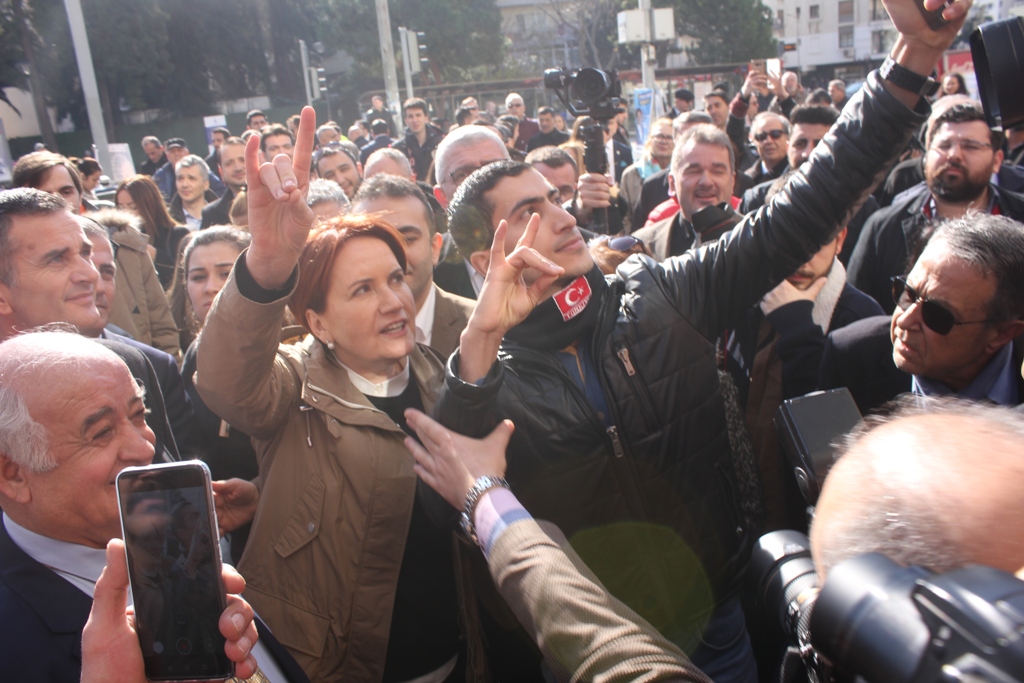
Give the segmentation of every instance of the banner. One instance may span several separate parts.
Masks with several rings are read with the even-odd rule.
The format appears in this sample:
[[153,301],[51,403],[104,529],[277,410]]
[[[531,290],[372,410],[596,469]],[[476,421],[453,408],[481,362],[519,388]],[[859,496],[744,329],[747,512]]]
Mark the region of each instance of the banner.
[[213,144],[213,130],[218,127],[226,127],[226,117],[223,115],[217,115],[213,116],[207,116],[203,118],[208,146],[208,154],[212,154],[214,152],[215,148]]
[[108,149],[110,156],[112,168],[107,171],[114,185],[136,174],[136,171],[132,157],[130,148],[128,143],[108,143]]
[[647,88],[636,88],[633,93],[633,102],[632,113],[634,116],[636,131],[636,141],[639,146],[643,148],[649,134],[650,124],[652,117],[657,118],[655,110],[654,99],[654,90]]

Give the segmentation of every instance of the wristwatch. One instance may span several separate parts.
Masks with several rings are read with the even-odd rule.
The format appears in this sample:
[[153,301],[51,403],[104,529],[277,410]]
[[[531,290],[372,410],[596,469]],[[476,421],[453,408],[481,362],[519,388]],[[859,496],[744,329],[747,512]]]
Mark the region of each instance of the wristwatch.
[[937,92],[940,86],[937,81],[929,77],[925,77],[905,68],[893,60],[891,56],[887,56],[879,69],[880,78],[908,91],[917,93],[925,97],[931,97]]
[[473,520],[474,511],[482,495],[491,489],[499,487],[510,489],[508,482],[502,477],[484,475],[477,479],[467,494],[461,520],[461,525],[468,538],[475,544],[479,544]]

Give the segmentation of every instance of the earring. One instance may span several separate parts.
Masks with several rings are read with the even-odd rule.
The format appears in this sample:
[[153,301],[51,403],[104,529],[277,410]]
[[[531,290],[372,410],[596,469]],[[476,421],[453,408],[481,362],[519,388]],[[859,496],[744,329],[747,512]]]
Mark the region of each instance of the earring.
[[332,341],[328,341],[327,344],[328,349],[332,351],[335,349],[335,343]]

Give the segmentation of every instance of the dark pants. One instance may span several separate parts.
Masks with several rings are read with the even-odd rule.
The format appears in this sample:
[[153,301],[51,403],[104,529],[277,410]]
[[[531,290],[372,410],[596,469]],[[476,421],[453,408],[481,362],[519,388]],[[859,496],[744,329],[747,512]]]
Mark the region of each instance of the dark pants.
[[701,635],[701,643],[691,657],[692,662],[716,683],[757,683],[757,668],[746,627],[740,600],[737,596],[729,600],[716,609]]

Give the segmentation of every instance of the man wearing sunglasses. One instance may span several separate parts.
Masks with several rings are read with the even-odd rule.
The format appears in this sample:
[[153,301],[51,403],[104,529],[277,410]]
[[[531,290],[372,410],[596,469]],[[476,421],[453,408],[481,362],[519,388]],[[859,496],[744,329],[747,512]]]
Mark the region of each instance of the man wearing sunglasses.
[[1024,219],[1024,196],[995,185],[992,180],[1003,160],[1003,133],[989,128],[981,103],[967,100],[959,102],[932,116],[926,127],[926,154],[924,160],[924,182],[895,200],[892,205],[875,213],[866,224],[850,260],[850,279],[855,286],[877,299],[887,313],[892,313],[894,306],[889,291],[891,277],[907,272],[908,266],[920,251],[934,222],[961,217],[969,210],[1004,215],[1019,221]]
[[973,214],[941,224],[909,274],[891,279],[891,300],[895,309],[891,318],[881,316],[860,321],[828,336],[819,375],[820,389],[848,386],[862,412],[870,412],[901,393],[910,391],[924,396],[947,395],[1005,405],[1018,405],[1024,401],[1024,382],[1019,374],[1024,356],[1024,341],[1018,338],[1024,333],[1024,225],[1003,216]]
[[750,179],[752,186],[775,179],[782,175],[788,167],[788,153],[790,130],[790,123],[780,115],[772,112],[761,112],[755,117],[751,125],[750,138],[758,152],[757,162],[742,172]]

